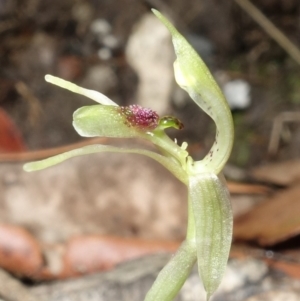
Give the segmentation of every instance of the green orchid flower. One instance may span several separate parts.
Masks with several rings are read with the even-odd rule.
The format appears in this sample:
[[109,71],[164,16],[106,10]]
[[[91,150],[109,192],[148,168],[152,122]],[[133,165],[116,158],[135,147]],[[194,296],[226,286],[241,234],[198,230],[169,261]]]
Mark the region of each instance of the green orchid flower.
[[73,125],[75,129],[82,137],[138,138],[147,140],[157,147],[157,152],[144,149],[126,148],[98,144],[85,146],[44,160],[25,164],[23,168],[27,171],[40,170],[54,165],[76,156],[100,152],[111,152],[134,153],[148,156],[161,164],[188,187],[188,221],[186,238],[176,253],[160,273],[146,296],[144,301],[164,301],[173,300],[183,285],[195,263],[198,262],[198,270],[207,294],[207,301],[219,285],[227,264],[232,236],[232,215],[228,190],[221,172],[229,157],[233,143],[233,124],[230,110],[220,89],[202,60],[188,42],[159,11],[152,11],[171,33],[177,59],[174,64],[175,78],[180,87],[186,90],[195,103],[213,119],[216,125],[216,135],[214,144],[203,160],[199,161],[194,161],[186,150],[187,146],[185,142],[180,146],[165,133],[166,128],[182,129],[183,125],[177,118],[170,116],[159,117],[153,110],[136,105],[121,107],[101,93],[83,88],[59,78],[46,74],[46,81],[92,99],[100,104],[80,108],[73,114]]

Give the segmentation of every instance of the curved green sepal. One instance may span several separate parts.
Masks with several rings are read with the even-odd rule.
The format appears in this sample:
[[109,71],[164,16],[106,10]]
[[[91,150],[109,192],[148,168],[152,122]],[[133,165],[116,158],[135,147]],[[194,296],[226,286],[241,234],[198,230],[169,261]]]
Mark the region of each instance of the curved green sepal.
[[96,144],[86,146],[63,153],[40,161],[32,162],[25,164],[23,168],[25,171],[30,172],[44,169],[53,166],[71,158],[83,155],[101,152],[131,153],[139,154],[144,155],[153,159],[164,166],[166,168],[178,179],[185,184],[187,184],[187,177],[186,173],[182,170],[180,166],[173,161],[161,155],[151,151],[140,149],[128,148],[122,148],[106,145]]
[[104,105],[109,105],[118,106],[117,104],[103,94],[97,91],[86,89],[79,86],[75,84],[57,77],[48,74],[48,75],[45,76],[45,80],[50,83],[58,86],[62,88],[66,89],[70,91],[84,96]]
[[144,300],[145,301],[172,301],[179,291],[189,275],[197,259],[195,241],[184,241],[179,248],[176,253],[167,264],[160,272],[151,288],[148,292]]
[[233,222],[229,194],[227,188],[217,176],[213,174],[204,174],[196,176],[189,176],[188,192],[195,220],[196,245],[197,251],[199,273],[201,277],[207,293],[207,300],[218,287],[224,274],[228,259],[232,238],[232,232]]
[[175,78],[180,87],[188,92],[190,96],[197,104],[204,111],[214,120],[217,130],[215,142],[207,156],[202,161],[196,162],[195,168],[195,172],[212,172],[218,174],[224,166],[231,152],[234,134],[231,113],[226,100],[223,94],[205,64],[193,48],[168,20],[158,11],[152,10],[162,23],[167,27],[171,34],[174,47],[177,58],[174,64]]

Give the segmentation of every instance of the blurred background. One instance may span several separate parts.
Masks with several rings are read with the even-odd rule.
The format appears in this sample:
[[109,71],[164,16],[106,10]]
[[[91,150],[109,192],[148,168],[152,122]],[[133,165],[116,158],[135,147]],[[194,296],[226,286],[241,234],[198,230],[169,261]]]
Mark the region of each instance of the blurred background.
[[[120,104],[145,103],[153,98],[154,106],[160,106],[160,113],[176,114],[186,124],[186,131],[176,134],[180,140],[187,140],[192,144],[198,143],[199,148],[209,146],[213,137],[214,125],[201,115],[183,93],[177,90],[170,73],[173,52],[169,45],[168,36],[154,19],[147,20],[148,8],[155,7],[168,15],[194,46],[209,66],[227,95],[232,107],[236,129],[236,142],[231,161],[240,166],[249,166],[260,163],[269,158],[267,150],[274,120],[280,113],[297,110],[299,103],[298,71],[300,66],[272,37],[272,32],[267,32],[235,1],[141,1],[126,0],[119,3],[108,1],[43,1],[31,0],[23,2],[2,0],[0,4],[1,64],[0,84],[1,88],[1,106],[12,118],[21,132],[24,142],[29,149],[37,149],[51,147],[78,141],[79,137],[73,130],[70,122],[72,113],[78,107],[89,102],[85,99],[64,92],[44,82],[44,75],[49,73],[105,93]],[[299,40],[299,1],[262,0],[253,3],[295,45]],[[299,147],[298,126],[296,121],[275,153],[280,158],[292,158],[297,156]],[[160,66],[161,77],[153,87],[139,87],[139,80],[144,85],[147,70],[155,59]],[[148,88],[152,95],[144,97]],[[150,74],[156,74],[150,69]]]
[[[223,91],[231,107],[235,126],[235,141],[232,155],[224,172],[228,180],[235,218],[234,245],[230,263],[235,275],[244,275],[244,282],[238,285],[228,276],[229,284],[221,289],[222,294],[214,300],[276,300],[274,295],[281,296],[282,300],[299,300],[300,276],[299,240],[300,224],[300,163],[299,159],[300,139],[300,2],[296,0],[183,0],[42,0],[0,0],[0,247],[0,268],[13,274],[1,277],[13,277],[19,286],[17,290],[0,288],[0,300],[20,300],[20,294],[11,296],[8,292],[25,290],[29,297],[52,300],[42,288],[50,281],[112,269],[116,263],[158,251],[173,252],[184,237],[186,225],[186,189],[159,165],[149,159],[131,155],[100,154],[75,159],[45,171],[29,174],[22,171],[22,164],[26,161],[38,160],[92,142],[79,136],[72,127],[72,114],[78,107],[94,104],[90,100],[46,83],[44,79],[45,74],[55,75],[84,87],[102,92],[120,105],[138,104],[154,109],[161,115],[175,115],[185,124],[184,130],[167,132],[180,143],[187,141],[190,154],[198,161],[205,155],[214,141],[215,125],[175,83],[173,73],[174,54],[169,34],[149,10],[154,7],[169,17],[206,62]],[[123,145],[137,144],[149,148],[144,142],[107,139],[95,139],[92,143]],[[179,300],[198,300],[200,292],[196,291],[191,299],[182,293]],[[199,284],[192,279],[189,285],[190,291]],[[283,285],[275,295],[274,291],[278,281]],[[262,271],[254,280],[253,272]],[[273,285],[262,284],[265,278]],[[42,285],[40,291],[35,290],[38,283]]]

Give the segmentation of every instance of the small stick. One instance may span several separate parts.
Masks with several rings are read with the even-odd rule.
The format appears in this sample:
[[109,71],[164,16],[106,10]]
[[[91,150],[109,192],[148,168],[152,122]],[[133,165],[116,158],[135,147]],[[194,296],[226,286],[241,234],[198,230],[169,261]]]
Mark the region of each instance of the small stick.
[[4,33],[5,32],[16,28],[17,26],[17,22],[14,20],[6,20],[2,21],[1,19],[0,24],[0,34]]
[[243,9],[262,27],[266,33],[278,43],[300,66],[300,52],[299,48],[286,37],[266,16],[248,0],[235,0],[236,3]]
[[30,151],[15,153],[8,153],[0,154],[0,162],[22,162],[26,161],[39,160],[65,152],[72,150],[72,149],[82,147],[90,144],[97,143],[104,143],[109,139],[105,138],[90,138],[92,139],[87,139],[79,142],[63,146],[51,148],[40,150]]
[[38,121],[41,111],[42,111],[41,108],[39,100],[37,99],[31,91],[30,89],[24,82],[20,81],[15,84],[16,91],[19,93],[20,97],[21,96],[29,103],[31,111],[30,117],[30,121],[31,125],[34,125],[36,121]]
[[274,155],[277,153],[284,123],[291,122],[300,122],[300,112],[283,112],[278,115],[275,119],[273,123],[273,127],[272,129],[271,136],[268,148],[268,152],[270,155]]

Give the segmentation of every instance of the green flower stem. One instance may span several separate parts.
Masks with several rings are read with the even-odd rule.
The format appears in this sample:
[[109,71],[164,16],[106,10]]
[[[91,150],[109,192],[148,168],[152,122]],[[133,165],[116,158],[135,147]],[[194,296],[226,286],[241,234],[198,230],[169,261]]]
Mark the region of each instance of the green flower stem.
[[[178,164],[180,165],[183,170],[186,170],[187,161],[188,153],[185,149],[182,148],[176,143],[162,130],[156,130],[148,133],[148,137],[146,139],[150,140],[152,143],[159,147],[159,149],[162,153],[168,157],[173,160],[176,159]],[[184,183],[187,184],[187,182]]]
[[155,281],[151,288],[148,292],[144,300],[145,301],[172,301],[179,291],[189,275],[197,259],[195,240],[189,241],[184,241],[179,248],[176,253],[167,264],[161,271]]

